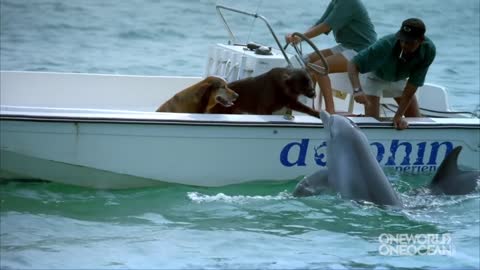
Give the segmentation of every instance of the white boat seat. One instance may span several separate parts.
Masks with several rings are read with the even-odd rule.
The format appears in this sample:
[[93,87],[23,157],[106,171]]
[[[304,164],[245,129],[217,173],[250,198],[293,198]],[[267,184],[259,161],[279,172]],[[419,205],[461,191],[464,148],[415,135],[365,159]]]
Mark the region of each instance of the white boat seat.
[[417,91],[416,95],[421,108],[430,110],[441,111],[450,111],[450,107],[448,103],[448,97],[446,89],[444,87],[437,85],[427,83]]
[[[426,83],[426,84],[418,89],[416,93],[417,99],[420,107],[428,110],[445,111],[449,111],[450,109],[447,98],[447,93],[445,88],[438,85]],[[352,95],[353,91],[348,77],[348,73],[335,73],[329,74],[332,84],[333,96],[342,99],[348,99],[348,112],[352,114],[355,103]],[[381,97],[380,104],[396,104],[396,103],[393,97],[387,93]]]

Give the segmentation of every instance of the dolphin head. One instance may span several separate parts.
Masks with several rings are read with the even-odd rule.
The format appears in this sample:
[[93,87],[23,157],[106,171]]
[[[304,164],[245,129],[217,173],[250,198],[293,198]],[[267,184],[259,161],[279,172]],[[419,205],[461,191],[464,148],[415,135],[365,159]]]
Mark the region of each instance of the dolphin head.
[[344,140],[345,143],[352,142],[359,140],[364,144],[362,145],[368,145],[368,140],[364,133],[360,129],[355,123],[348,118],[340,115],[331,115],[327,112],[322,110],[320,113],[320,116],[326,130],[328,130],[329,138],[331,141],[336,140]]
[[329,124],[330,114],[327,112],[323,110],[321,110],[320,113],[320,117],[322,121],[325,128],[325,129],[329,129]]
[[382,169],[371,149],[370,144],[366,136],[355,123],[348,118],[341,115],[331,115],[324,111],[320,111],[320,116],[327,134],[327,150],[328,186],[339,193],[344,198],[369,201],[381,205],[388,205],[401,206],[402,204],[400,199],[392,187]]

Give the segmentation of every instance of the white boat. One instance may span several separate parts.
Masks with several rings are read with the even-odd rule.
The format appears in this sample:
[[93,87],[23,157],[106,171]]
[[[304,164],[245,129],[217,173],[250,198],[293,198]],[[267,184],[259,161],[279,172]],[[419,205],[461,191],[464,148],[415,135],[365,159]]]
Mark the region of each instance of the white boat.
[[[38,179],[92,188],[133,188],[173,183],[200,186],[221,186],[256,181],[280,181],[296,179],[320,169],[326,169],[326,136],[320,119],[294,112],[294,119],[288,120],[281,115],[226,115],[171,113],[155,113],[156,108],[177,92],[199,81],[202,77],[138,76],[10,71],[0,71],[0,179]],[[382,99],[385,118],[350,117],[366,134],[371,142],[372,149],[382,167],[405,173],[421,174],[434,172],[447,153],[458,145],[464,146],[458,162],[461,166],[480,170],[480,119],[472,114],[451,112],[448,105],[446,90],[439,86],[428,84],[419,90],[417,97],[426,117],[408,119],[411,128],[401,131],[393,129],[391,119],[394,101],[386,96]],[[211,48],[205,75],[216,74],[232,80],[262,73],[275,66],[283,66],[296,59],[294,54],[288,54],[281,48],[271,51],[272,55],[260,55],[236,45],[216,44]],[[363,112],[363,108],[349,100],[351,89],[344,73],[332,76],[334,88],[340,91],[335,101],[337,110],[357,114]],[[230,9],[218,5],[218,9]]]

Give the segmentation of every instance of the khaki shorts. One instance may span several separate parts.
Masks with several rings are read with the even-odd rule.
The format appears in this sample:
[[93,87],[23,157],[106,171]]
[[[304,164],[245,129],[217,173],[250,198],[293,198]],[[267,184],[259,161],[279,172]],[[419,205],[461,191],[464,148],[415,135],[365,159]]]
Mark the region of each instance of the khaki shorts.
[[408,80],[405,79],[393,82],[386,81],[378,77],[373,73],[367,73],[361,75],[360,79],[363,91],[368,95],[372,96],[383,97],[381,96],[390,97],[398,97],[402,96],[405,87]]
[[[348,49],[341,45],[337,45],[329,49],[331,50],[333,54],[342,54],[349,62],[355,56],[357,55],[357,52],[351,49]],[[310,56],[315,54],[315,52],[314,52],[304,56],[303,59],[306,62],[310,62]]]
[[357,55],[357,52],[354,50],[345,48],[344,46],[340,45],[336,45],[330,49],[334,54],[339,53],[341,54],[349,61],[353,59],[353,57]]

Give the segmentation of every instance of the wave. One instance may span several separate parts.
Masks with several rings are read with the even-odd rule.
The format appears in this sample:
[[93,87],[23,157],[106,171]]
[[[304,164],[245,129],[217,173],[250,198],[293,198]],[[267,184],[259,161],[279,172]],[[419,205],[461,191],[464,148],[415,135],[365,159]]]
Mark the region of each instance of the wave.
[[227,195],[223,193],[219,193],[214,195],[210,195],[204,194],[197,192],[188,192],[187,197],[192,201],[198,203],[222,202],[233,203],[239,203],[241,204],[254,201],[276,201],[288,199],[292,198],[291,192],[287,191],[283,191],[275,195],[266,195],[262,196],[258,195],[254,196],[242,195]]
[[154,40],[159,41],[173,38],[177,39],[178,38],[186,38],[186,35],[180,32],[175,31],[167,29],[157,29],[159,30],[155,30],[155,32],[147,30],[133,30],[123,31],[118,34],[118,37],[122,39],[131,40],[147,40],[151,41]]
[[65,23],[59,23],[55,24],[47,24],[42,27],[45,30],[52,30],[56,31],[69,30],[83,31],[88,32],[97,31],[101,31],[105,30],[103,27],[93,26],[76,25]]

